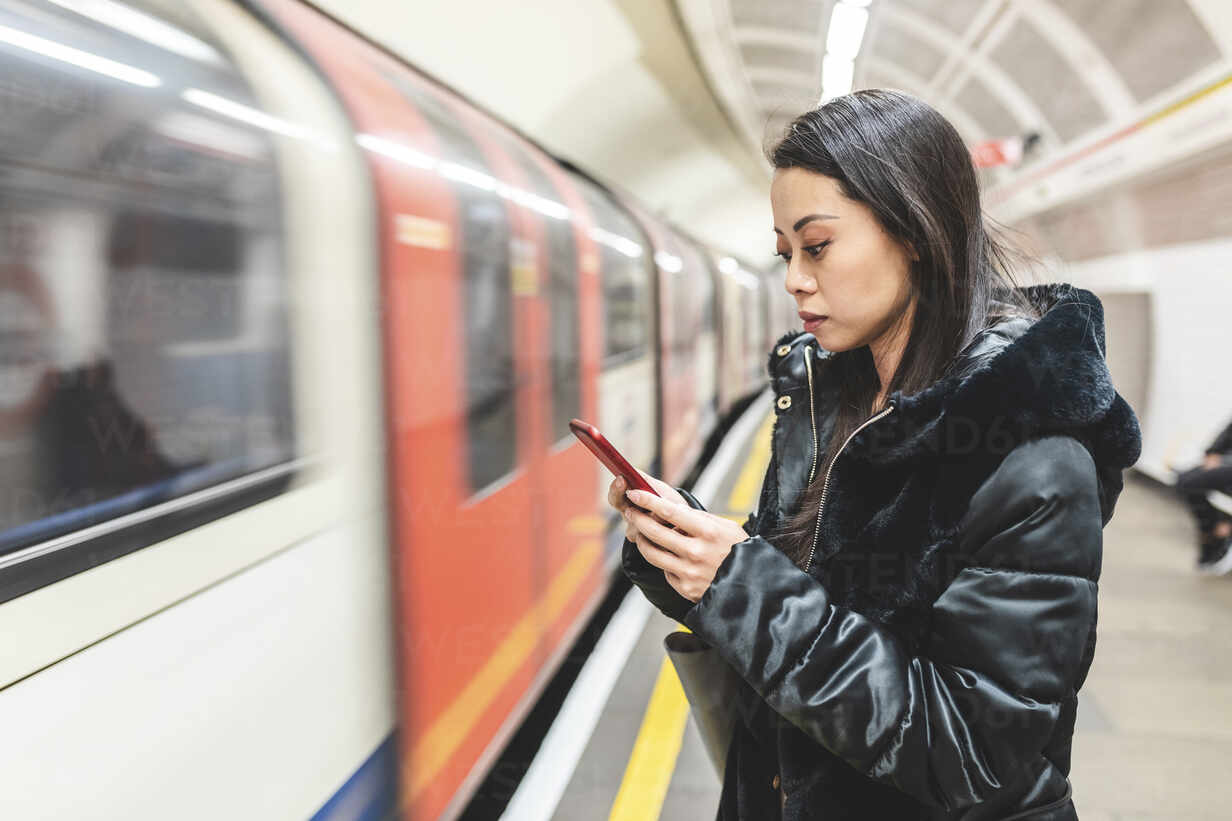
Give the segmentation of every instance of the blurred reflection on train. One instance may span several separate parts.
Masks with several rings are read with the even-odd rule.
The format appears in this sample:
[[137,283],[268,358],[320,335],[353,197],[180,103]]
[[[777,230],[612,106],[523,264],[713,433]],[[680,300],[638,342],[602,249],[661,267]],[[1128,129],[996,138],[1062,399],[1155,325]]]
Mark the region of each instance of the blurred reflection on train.
[[614,554],[603,496],[607,475],[566,429],[575,415],[596,422],[640,468],[681,483],[721,418],[763,387],[763,356],[779,333],[798,322],[778,280],[700,244],[552,158],[498,122],[304,5],[290,2],[55,2],[0,2],[0,473],[5,491],[0,511],[0,715],[3,818],[268,818],[392,809],[394,783],[416,819],[455,813],[530,706],[610,583]]

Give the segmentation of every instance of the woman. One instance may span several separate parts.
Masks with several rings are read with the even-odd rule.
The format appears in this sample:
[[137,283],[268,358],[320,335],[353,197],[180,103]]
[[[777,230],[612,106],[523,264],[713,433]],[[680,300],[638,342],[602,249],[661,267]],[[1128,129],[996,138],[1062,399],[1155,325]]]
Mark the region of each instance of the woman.
[[960,137],[945,119],[917,98],[881,89],[841,96],[797,118],[769,154],[775,169],[770,195],[778,253],[787,261],[785,285],[806,319],[805,332],[787,332],[769,354],[768,371],[776,397],[772,454],[757,509],[742,526],[704,511],[695,498],[654,479],[662,500],[613,484],[608,498],[627,518],[623,569],[657,607],[716,649],[749,686],[725,767],[719,819],[1076,819],[1067,777],[1078,692],[1093,657],[1102,532],[1141,444],[1136,417],[1111,384],[1105,362],[1101,303],[1090,292],[1064,284],[1012,287],[1006,253],[985,229],[973,167]]
[[1232,423],[1231,421],[1205,450],[1202,462],[1193,468],[1177,472],[1174,484],[1195,520],[1199,535],[1198,571],[1205,574],[1220,575],[1232,572],[1232,518],[1208,501],[1208,493],[1213,490],[1228,493],[1232,490]]

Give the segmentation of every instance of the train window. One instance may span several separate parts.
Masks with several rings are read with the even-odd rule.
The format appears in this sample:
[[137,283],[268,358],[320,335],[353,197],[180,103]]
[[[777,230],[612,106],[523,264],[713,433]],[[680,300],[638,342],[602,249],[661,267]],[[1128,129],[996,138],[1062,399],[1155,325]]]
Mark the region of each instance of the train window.
[[716,290],[715,279],[710,266],[703,261],[698,270],[698,276],[704,281],[699,287],[703,293],[702,303],[700,309],[700,322],[699,333],[703,334],[717,332],[715,309],[715,300]]
[[386,72],[385,76],[427,121],[439,140],[438,158],[458,171],[447,176],[457,197],[459,234],[457,246],[462,252],[463,277],[462,322],[466,347],[467,459],[472,493],[478,492],[511,473],[516,463],[516,418],[515,367],[513,355],[512,236],[507,206],[491,182],[494,178],[481,150],[459,120],[459,114],[434,91],[411,80],[399,72]]
[[685,280],[682,287],[687,289],[690,310],[696,312],[689,315],[688,325],[681,325],[683,338],[677,344],[682,350],[691,351],[697,345],[699,336],[706,331],[708,320],[707,313],[713,310],[713,282],[708,262],[691,240],[682,238],[677,245],[676,252],[681,257],[685,274]]
[[580,342],[578,291],[578,253],[573,227],[564,199],[538,161],[512,137],[504,143],[529,180],[531,192],[541,199],[534,201],[541,206],[533,210],[543,226],[547,246],[549,319],[550,325],[550,363],[552,394],[552,411],[548,441],[573,440],[568,424],[570,420],[581,415]]
[[0,599],[12,597],[256,500],[254,487],[267,495],[279,490],[252,477],[288,477],[294,455],[283,226],[274,146],[257,102],[216,43],[187,9],[168,4],[167,12],[110,16],[92,4],[10,3],[0,13],[0,398],[0,472],[5,490],[0,518]]
[[645,355],[649,342],[651,264],[649,243],[630,215],[614,203],[607,194],[584,180],[579,180],[578,184],[585,198],[593,220],[591,235],[599,248],[602,289],[604,326],[603,353],[605,367]]

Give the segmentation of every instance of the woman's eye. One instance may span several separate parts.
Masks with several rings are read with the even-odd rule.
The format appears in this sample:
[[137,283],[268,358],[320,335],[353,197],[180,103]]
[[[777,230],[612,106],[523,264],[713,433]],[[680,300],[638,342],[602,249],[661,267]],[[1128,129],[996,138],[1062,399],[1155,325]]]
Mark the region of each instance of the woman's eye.
[[[812,258],[817,258],[823,249],[833,241],[828,240],[821,243],[809,246],[804,246],[803,250],[807,252]],[[789,263],[793,255],[788,251],[776,251],[775,256],[780,258]]]

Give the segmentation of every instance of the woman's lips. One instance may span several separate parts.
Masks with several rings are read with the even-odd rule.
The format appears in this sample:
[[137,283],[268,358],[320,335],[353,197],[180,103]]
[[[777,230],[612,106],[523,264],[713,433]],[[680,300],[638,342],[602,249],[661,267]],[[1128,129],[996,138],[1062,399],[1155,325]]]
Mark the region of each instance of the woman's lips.
[[828,317],[824,316],[810,315],[801,314],[801,317],[804,321],[804,330],[807,332],[811,332],[821,325]]

